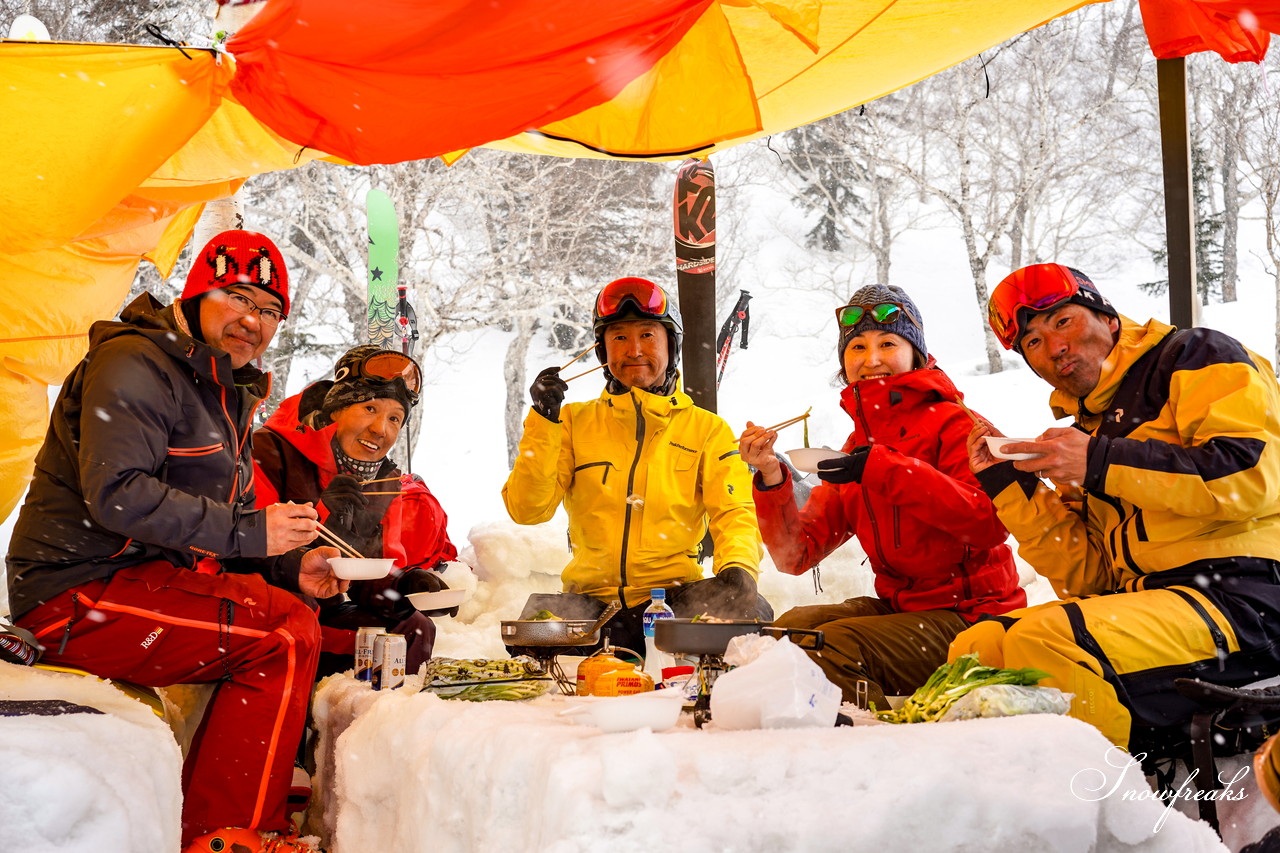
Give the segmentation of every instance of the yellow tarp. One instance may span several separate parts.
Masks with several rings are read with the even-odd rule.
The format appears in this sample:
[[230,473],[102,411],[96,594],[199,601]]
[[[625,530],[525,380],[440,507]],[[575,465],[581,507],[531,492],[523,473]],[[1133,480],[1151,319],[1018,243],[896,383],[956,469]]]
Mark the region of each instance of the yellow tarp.
[[0,519],[8,515],[24,491],[46,429],[48,385],[58,385],[87,349],[87,328],[96,320],[114,317],[133,282],[139,261],[147,258],[168,276],[207,201],[232,195],[250,175],[311,161],[319,152],[298,156],[297,148],[266,130],[238,104],[225,97],[234,62],[205,51],[130,46],[0,42],[0,123],[0,160],[11,167],[0,187],[0,365],[0,398],[5,404],[0,429]]
[[667,161],[705,155],[749,140],[809,123],[891,93],[1095,0],[847,0],[843,2],[803,0],[724,0],[711,6],[677,49],[610,101],[565,120],[485,147],[571,157],[632,157]]

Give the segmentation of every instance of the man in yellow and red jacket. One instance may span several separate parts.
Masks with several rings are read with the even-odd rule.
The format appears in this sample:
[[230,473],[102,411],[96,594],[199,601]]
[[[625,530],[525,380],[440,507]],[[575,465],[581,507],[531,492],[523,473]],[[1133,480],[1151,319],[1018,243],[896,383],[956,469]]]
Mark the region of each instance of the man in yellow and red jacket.
[[1196,708],[1173,688],[1178,676],[1235,686],[1280,673],[1280,421],[1280,392],[1271,365],[1229,336],[1206,328],[1179,330],[1153,319],[1142,325],[1120,315],[1082,272],[1058,264],[1039,264],[1018,270],[1000,283],[989,300],[990,323],[1005,347],[1018,350],[1036,373],[1054,387],[1050,402],[1056,417],[1073,416],[1074,425],[1046,430],[1037,440],[1005,444],[1003,452],[1035,454],[1025,461],[1000,461],[991,455],[984,437],[999,433],[982,423],[970,435],[970,463],[1029,564],[1049,579],[1063,600],[981,622],[955,639],[950,656],[976,651],[985,665],[1040,668],[1054,675],[1048,683],[1074,695],[1070,713],[1097,726],[1114,743],[1127,746],[1135,729],[1182,726]]
[[[506,507],[515,522],[531,525],[549,520],[563,501],[568,517],[572,558],[562,573],[565,595],[531,597],[522,619],[544,608],[563,618],[594,618],[609,601],[620,601],[625,609],[610,622],[612,642],[629,649],[644,648],[640,620],[653,588],[667,589],[667,601],[678,617],[707,613],[725,618],[772,618],[772,610],[755,589],[762,546],[753,508],[750,473],[738,454],[736,438],[720,416],[696,406],[680,387],[677,364],[682,328],[677,307],[660,286],[641,278],[623,278],[606,285],[597,297],[593,317],[597,357],[605,365],[606,389],[596,400],[560,407],[567,387],[555,366],[541,372],[531,389],[532,401],[514,467],[502,491]],[[699,544],[709,529],[714,544],[714,578],[704,579],[698,556]]]

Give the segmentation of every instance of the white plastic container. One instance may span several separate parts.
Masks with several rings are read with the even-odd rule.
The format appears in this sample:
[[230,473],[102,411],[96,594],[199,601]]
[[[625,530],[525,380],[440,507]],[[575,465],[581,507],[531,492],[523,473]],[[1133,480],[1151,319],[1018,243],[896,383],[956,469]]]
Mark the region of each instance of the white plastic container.
[[1035,441],[1037,439],[996,436],[986,436],[985,440],[992,455],[1000,459],[1019,461],[1038,458],[1043,454],[1023,453],[1007,453],[1002,449],[1006,444]]
[[418,610],[440,610],[459,606],[465,599],[468,592],[464,589],[451,589],[432,592],[421,592],[408,594],[405,598]]
[[330,566],[337,577],[347,580],[365,580],[378,579],[388,576],[394,564],[394,558],[365,558],[361,559],[344,557],[334,557],[329,559]]

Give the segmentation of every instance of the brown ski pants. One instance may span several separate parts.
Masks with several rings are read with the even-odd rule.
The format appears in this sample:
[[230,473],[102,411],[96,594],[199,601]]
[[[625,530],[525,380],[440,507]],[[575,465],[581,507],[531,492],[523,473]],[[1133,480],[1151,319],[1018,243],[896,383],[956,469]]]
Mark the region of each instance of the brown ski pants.
[[774,626],[824,631],[824,650],[808,653],[830,680],[841,689],[846,702],[855,702],[858,682],[866,682],[868,700],[880,710],[888,710],[887,695],[907,695],[919,688],[938,667],[947,661],[948,647],[955,636],[971,624],[953,610],[935,610],[916,612],[895,612],[885,600],[860,596],[841,603],[795,607],[775,620]]

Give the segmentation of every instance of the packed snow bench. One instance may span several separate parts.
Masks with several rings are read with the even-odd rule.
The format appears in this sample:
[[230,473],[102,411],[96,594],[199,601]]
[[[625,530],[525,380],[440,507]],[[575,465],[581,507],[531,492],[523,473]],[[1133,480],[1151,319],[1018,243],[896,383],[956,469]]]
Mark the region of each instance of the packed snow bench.
[[175,851],[179,849],[181,797],[181,753],[172,731],[148,706],[103,681],[0,662],[0,767],[4,771],[5,795],[0,800],[0,851]]

